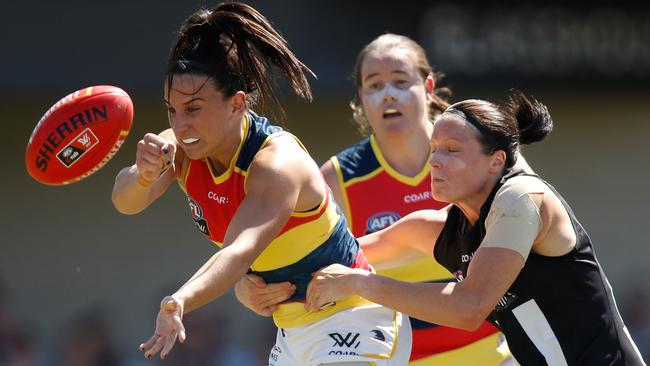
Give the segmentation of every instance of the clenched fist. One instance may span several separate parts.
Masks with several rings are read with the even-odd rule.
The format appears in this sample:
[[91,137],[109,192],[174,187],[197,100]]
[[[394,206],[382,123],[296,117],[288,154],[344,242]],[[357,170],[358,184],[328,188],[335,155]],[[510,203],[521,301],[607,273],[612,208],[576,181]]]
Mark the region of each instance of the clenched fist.
[[164,172],[170,167],[174,160],[176,149],[175,143],[161,136],[152,133],[148,133],[137,143],[136,161],[136,165],[138,169],[138,181],[145,185],[149,185],[156,181],[160,176]]

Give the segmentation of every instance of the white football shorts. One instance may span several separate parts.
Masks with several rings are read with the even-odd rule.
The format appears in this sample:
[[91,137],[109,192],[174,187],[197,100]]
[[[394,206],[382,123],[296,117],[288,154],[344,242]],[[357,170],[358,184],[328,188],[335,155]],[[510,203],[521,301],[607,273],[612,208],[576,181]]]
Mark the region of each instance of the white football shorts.
[[409,319],[400,313],[376,304],[371,304],[347,309],[310,325],[278,329],[276,343],[269,356],[269,366],[314,366],[340,363],[382,366],[400,366],[407,365],[410,356],[412,341],[411,328]]

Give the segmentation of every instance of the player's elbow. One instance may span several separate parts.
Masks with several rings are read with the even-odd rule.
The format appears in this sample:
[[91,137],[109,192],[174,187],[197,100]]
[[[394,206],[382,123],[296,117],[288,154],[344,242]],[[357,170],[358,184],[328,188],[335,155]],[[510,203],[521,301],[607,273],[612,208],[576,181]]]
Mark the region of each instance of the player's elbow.
[[119,213],[127,215],[135,215],[141,212],[143,210],[135,210],[130,208],[124,207],[119,206],[114,204],[114,206]]
[[463,309],[456,309],[460,311],[454,315],[453,321],[450,322],[449,326],[471,332],[477,330],[484,322],[489,312],[486,314],[478,308],[470,307],[466,307]]
[[485,322],[486,316],[481,313],[477,312],[470,312],[461,318],[459,323],[457,327],[463,330],[470,331],[470,332],[475,331]]
[[122,214],[129,215],[134,215],[142,212],[144,208],[136,207],[130,204],[119,194],[114,190],[111,197],[113,205],[118,212]]
[[462,303],[463,304],[459,315],[457,327],[464,330],[471,331],[475,331],[482,325],[493,309],[495,307],[487,301],[479,294],[467,294]]

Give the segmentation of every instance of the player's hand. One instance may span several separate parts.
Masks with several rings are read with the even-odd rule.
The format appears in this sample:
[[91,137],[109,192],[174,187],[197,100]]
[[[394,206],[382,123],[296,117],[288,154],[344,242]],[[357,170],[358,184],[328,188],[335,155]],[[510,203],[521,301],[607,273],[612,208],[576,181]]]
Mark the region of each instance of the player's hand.
[[182,323],[183,310],[181,305],[171,296],[166,296],[161,303],[161,308],[157,316],[155,333],[148,341],[140,345],[140,350],[144,352],[145,357],[149,358],[160,352],[161,359],[164,359],[171,350],[177,338],[183,344],[186,338],[185,329]]
[[312,279],[308,285],[305,305],[305,309],[309,311],[317,311],[326,307],[335,302],[356,294],[355,280],[358,275],[364,276],[371,272],[360,269],[354,269],[338,264],[332,264],[314,273]]
[[288,282],[268,284],[260,277],[252,274],[248,274],[241,279],[235,286],[235,293],[238,300],[245,306],[254,312],[261,316],[270,317],[277,308],[278,304],[290,298],[295,291],[295,286]]
[[138,169],[138,179],[142,184],[147,185],[151,184],[157,180],[164,171],[172,165],[176,151],[176,147],[174,143],[165,138],[155,134],[148,133],[137,143],[136,161],[136,165]]

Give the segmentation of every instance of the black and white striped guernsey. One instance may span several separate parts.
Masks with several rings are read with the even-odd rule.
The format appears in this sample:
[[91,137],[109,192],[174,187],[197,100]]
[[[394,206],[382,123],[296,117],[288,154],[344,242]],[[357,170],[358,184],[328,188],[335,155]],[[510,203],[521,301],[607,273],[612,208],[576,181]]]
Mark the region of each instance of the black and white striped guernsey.
[[[544,182],[563,204],[572,222],[577,239],[575,248],[567,254],[557,257],[547,257],[531,252],[524,266],[512,285],[487,319],[500,328],[505,335],[511,352],[521,365],[565,365],[569,366],[580,365],[596,366],[601,365],[645,365],[618,312],[610,286],[596,258],[590,239],[569,206],[551,185]],[[452,206],[444,227],[435,245],[434,252],[435,259],[461,280],[466,276],[469,264],[485,235],[485,221],[497,192],[507,179],[527,173],[516,171],[505,175],[496,185],[481,209],[479,218],[474,226],[470,224],[458,207]]]

